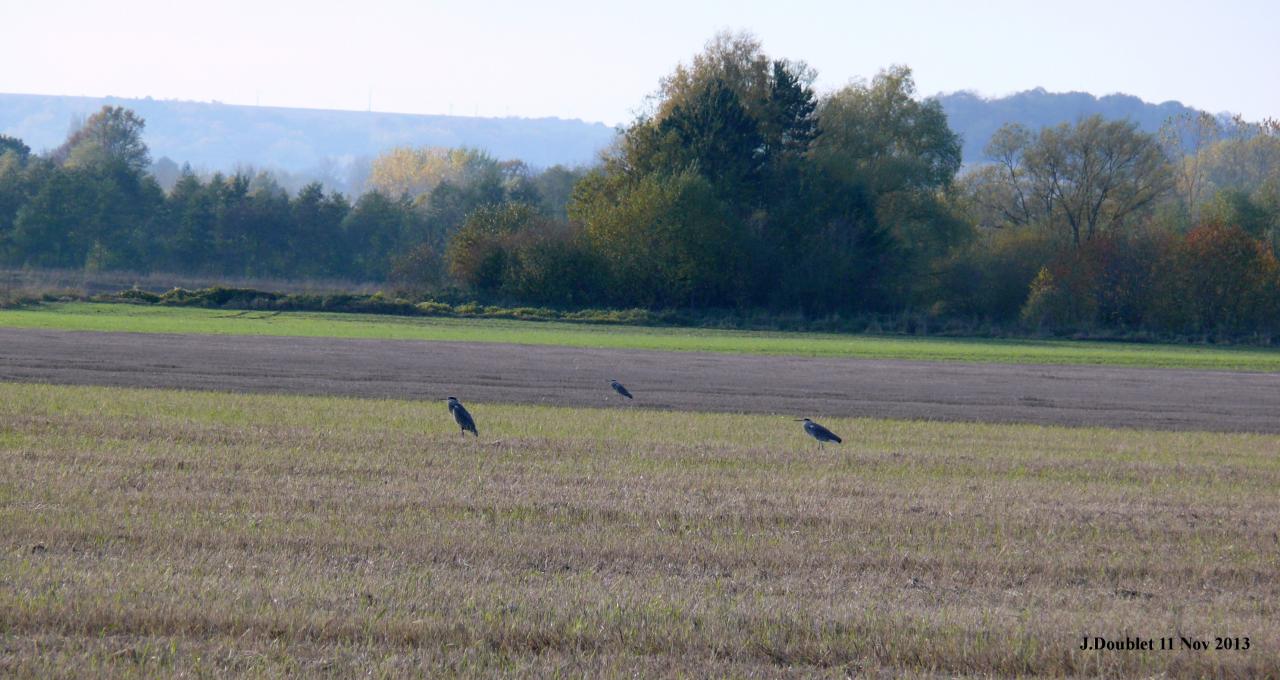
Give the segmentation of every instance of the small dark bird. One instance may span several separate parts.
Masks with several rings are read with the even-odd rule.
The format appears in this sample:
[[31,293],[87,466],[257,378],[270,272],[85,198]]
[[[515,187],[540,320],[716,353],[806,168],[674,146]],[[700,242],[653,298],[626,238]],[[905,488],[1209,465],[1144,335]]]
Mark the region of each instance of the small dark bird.
[[611,380],[610,384],[613,390],[627,399],[633,399],[632,394],[620,383],[616,380]]
[[465,433],[469,431],[478,438],[478,432],[474,421],[472,417],[462,404],[458,401],[456,397],[451,396],[447,398],[448,408],[450,412],[461,429],[461,433],[465,438]]
[[823,442],[829,442],[842,443],[842,439],[838,436],[823,426],[815,422],[808,418],[798,419],[795,422],[804,422],[803,427],[806,433],[818,441],[820,448]]

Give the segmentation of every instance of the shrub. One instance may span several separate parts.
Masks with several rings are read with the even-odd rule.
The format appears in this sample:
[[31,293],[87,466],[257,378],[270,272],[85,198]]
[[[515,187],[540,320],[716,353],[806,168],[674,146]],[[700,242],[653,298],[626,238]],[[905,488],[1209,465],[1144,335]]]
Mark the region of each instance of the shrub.
[[1280,266],[1271,250],[1262,242],[1239,227],[1220,223],[1210,223],[1199,227],[1188,233],[1179,254],[1174,285],[1170,286],[1178,297],[1174,300],[1187,308],[1193,329],[1201,332],[1237,334],[1252,331],[1271,332],[1275,328],[1280,299],[1278,280]]
[[444,262],[435,249],[426,243],[421,243],[404,254],[393,258],[388,280],[395,290],[411,296],[437,290],[444,281]]
[[452,306],[446,303],[437,302],[432,300],[428,300],[418,303],[415,307],[420,314],[428,316],[451,316],[455,313]]
[[932,310],[935,316],[954,317],[977,317],[1007,322],[1016,320],[1027,301],[1031,283],[1053,257],[1054,244],[1044,233],[1028,229],[990,230],[970,246],[953,254],[942,263],[937,284],[938,302]]

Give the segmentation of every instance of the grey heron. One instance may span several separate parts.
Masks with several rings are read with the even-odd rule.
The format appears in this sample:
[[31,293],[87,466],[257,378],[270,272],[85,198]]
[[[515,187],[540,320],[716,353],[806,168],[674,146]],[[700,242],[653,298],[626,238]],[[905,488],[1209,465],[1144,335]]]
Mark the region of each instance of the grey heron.
[[461,433],[465,438],[465,433],[469,431],[478,438],[478,432],[472,417],[462,404],[458,401],[456,397],[450,396],[447,399],[448,405],[448,409],[461,429]]
[[610,384],[613,390],[622,396],[628,399],[633,399],[632,394],[620,383],[615,379],[611,379]]
[[825,442],[829,442],[842,443],[842,439],[825,427],[815,422],[808,418],[796,419],[796,422],[803,422],[804,431],[818,442],[820,447]]

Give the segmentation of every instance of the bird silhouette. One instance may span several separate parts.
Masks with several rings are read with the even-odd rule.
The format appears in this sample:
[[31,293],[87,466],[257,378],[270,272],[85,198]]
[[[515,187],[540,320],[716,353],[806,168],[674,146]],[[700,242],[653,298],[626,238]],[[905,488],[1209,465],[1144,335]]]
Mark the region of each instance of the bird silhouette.
[[478,432],[474,420],[471,415],[462,404],[458,401],[456,397],[450,396],[447,399],[448,405],[448,409],[461,429],[461,433],[465,438],[465,433],[469,431],[478,438]]
[[633,395],[627,390],[628,389],[616,380],[611,380],[610,383],[612,389],[622,396],[628,399],[633,399]]
[[820,447],[825,442],[829,442],[842,443],[842,439],[825,427],[815,422],[808,418],[798,419],[795,422],[803,422],[804,431],[818,442]]

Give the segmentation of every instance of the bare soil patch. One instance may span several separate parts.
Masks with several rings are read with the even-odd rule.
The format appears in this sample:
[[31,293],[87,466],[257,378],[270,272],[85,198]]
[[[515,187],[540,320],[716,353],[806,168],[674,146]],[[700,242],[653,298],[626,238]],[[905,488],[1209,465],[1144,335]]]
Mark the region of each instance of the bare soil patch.
[[[570,348],[498,344],[307,338],[107,333],[0,329],[0,381],[423,399],[455,395],[466,401],[787,414],[1123,427],[1280,433],[1280,381],[1275,374],[1086,366],[1003,365],[761,356]],[[627,403],[608,388],[611,377],[623,382],[637,397]]]

